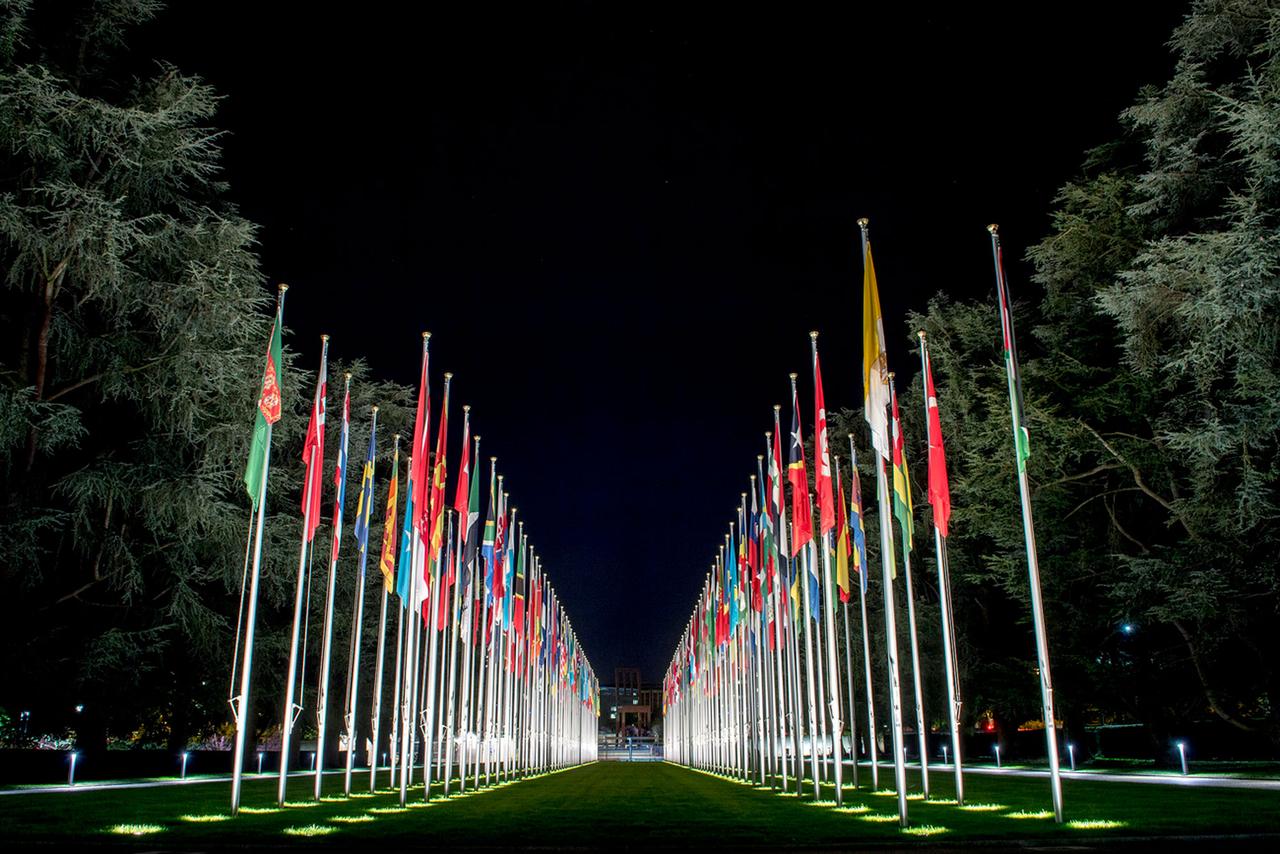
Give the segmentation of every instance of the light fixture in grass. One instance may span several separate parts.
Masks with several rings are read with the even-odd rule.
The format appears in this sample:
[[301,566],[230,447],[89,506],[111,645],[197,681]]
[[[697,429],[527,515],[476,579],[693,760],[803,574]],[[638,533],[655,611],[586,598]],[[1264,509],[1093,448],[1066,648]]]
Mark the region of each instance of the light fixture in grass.
[[934,836],[944,834],[949,832],[949,828],[943,826],[929,825],[918,826],[903,828],[901,832],[908,835],[923,837]]
[[336,832],[337,828],[324,825],[313,824],[311,825],[290,827],[284,828],[282,832],[286,835],[302,837],[314,837],[327,835]]
[[1082,830],[1093,830],[1114,829],[1126,827],[1128,823],[1123,821],[1099,819],[1087,819],[1083,820],[1071,820],[1066,823],[1067,827],[1071,829]]
[[159,833],[165,830],[164,826],[154,824],[134,823],[127,823],[123,824],[118,824],[108,828],[108,832],[119,835],[124,835],[141,836]]

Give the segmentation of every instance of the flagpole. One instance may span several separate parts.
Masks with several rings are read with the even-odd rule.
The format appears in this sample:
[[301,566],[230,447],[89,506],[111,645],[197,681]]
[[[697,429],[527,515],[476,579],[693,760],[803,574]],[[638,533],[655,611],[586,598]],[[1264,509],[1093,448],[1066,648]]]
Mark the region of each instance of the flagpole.
[[[303,706],[295,701],[295,687],[299,679],[298,669],[299,637],[303,613],[303,585],[308,562],[307,558],[311,540],[312,503],[309,498],[314,487],[313,480],[319,473],[323,464],[323,460],[308,460],[304,488],[304,505],[303,528],[296,581],[294,609],[284,711],[281,735],[280,765],[277,803],[282,806],[286,798],[288,768],[291,757],[291,741],[292,731]],[[326,372],[329,335],[321,335],[322,346],[321,363],[313,404],[313,412],[320,412],[323,419],[323,388]],[[323,431],[323,421],[317,427]]]
[[[371,479],[368,506],[357,509],[365,515],[357,521],[364,526],[364,542],[360,554],[356,588],[350,650],[346,708],[344,718],[347,734],[347,751],[344,778],[344,794],[350,796],[355,753],[357,749],[356,718],[358,705],[361,649],[368,549],[368,528],[373,496]],[[376,435],[378,406],[374,405],[371,409],[371,437]],[[365,495],[362,481],[361,499]],[[371,450],[374,442],[371,438]]]
[[[938,526],[936,513],[933,525],[939,589],[939,607],[942,627],[945,675],[948,700],[948,720],[951,738],[956,799],[959,805],[964,806],[964,794],[961,743],[959,724],[961,705],[957,667],[950,582],[946,540]],[[926,434],[930,449],[940,438],[932,435],[932,420],[929,416],[930,406],[936,407],[936,401],[931,401],[928,395],[930,370],[928,350],[925,330],[918,331],[922,368],[922,384],[925,388]],[[930,454],[930,464],[932,468],[934,458]]]
[[[241,667],[240,693],[233,703],[233,715],[236,725],[236,733],[233,764],[231,803],[231,814],[236,815],[240,809],[244,753],[250,708],[249,704],[259,581],[260,577],[265,513],[265,503],[270,457],[272,422],[268,419],[261,482],[258,492],[256,524],[248,606],[245,631],[245,644]],[[288,286],[282,283],[278,290],[277,314],[274,324],[282,325],[284,301]],[[274,343],[269,345],[269,363]],[[278,366],[274,370],[278,372],[282,369]]]
[[[397,764],[403,769],[403,723],[402,690],[404,681],[405,623],[406,602],[400,594],[400,584],[397,578],[396,600],[397,612],[396,647],[395,668],[393,678],[392,725],[389,743],[390,760],[388,789],[395,789]],[[411,475],[413,468],[411,455],[407,459],[407,470],[405,500],[411,506],[412,496]],[[405,545],[402,541],[396,552],[397,575],[400,571],[400,556]]]
[[[323,638],[321,672],[318,696],[318,720],[314,785],[314,800],[320,800],[323,777],[331,655],[332,651],[333,613],[336,589],[337,560],[340,548],[346,469],[343,461],[340,473],[342,479],[337,486],[335,522],[332,534],[332,551],[329,565]],[[346,405],[344,402],[343,426],[339,461],[347,460],[348,440]],[[349,395],[351,374],[344,373],[345,395]]]
[[[450,539],[454,543],[452,575],[455,579],[452,592],[453,596],[449,618],[450,632],[448,669],[447,704],[443,742],[445,746],[445,766],[443,775],[444,797],[449,796],[456,736],[455,717],[457,710],[456,696],[457,684],[457,647],[459,632],[461,586],[459,582],[461,574],[460,563],[462,539],[454,534],[451,515]],[[460,518],[459,528],[466,522]],[[465,413],[470,407],[463,407]]]
[[[918,646],[910,556],[910,532],[903,527],[902,536],[903,570],[905,581],[905,594],[907,605],[910,648],[912,664],[917,733],[923,795],[926,801],[930,795],[927,753],[927,733],[923,708],[923,699]],[[889,387],[894,414],[897,410],[896,389],[894,384],[895,372],[889,372]],[[905,442],[900,421],[895,417],[894,425],[904,446],[902,450],[905,476]],[[910,490],[910,483],[905,483],[906,490]]]
[[1061,824],[1063,820],[1063,802],[1057,741],[1056,722],[1046,626],[1026,464],[1028,454],[1026,429],[1022,422],[1021,392],[1012,321],[1012,307],[1003,268],[998,226],[992,223],[987,227],[991,236],[1002,328],[1004,336],[1007,378],[1011,404],[1011,416],[1028,567],[1030,596],[1036,644],[1038,665],[1055,822]]
[[[868,717],[868,753],[872,774],[872,790],[878,790],[878,769],[877,732],[873,691],[869,631],[866,604],[866,591],[869,569],[864,561],[859,578],[859,598],[863,647],[864,678]],[[853,433],[848,433],[850,450],[851,470],[856,472],[857,459]],[[861,517],[863,509],[860,505],[859,512]]]
[[[374,701],[371,721],[372,743],[370,759],[370,792],[376,792],[377,761],[381,732],[381,704],[383,691],[387,616],[389,595],[385,576],[382,588],[377,655],[377,662],[374,679],[375,687]],[[397,482],[400,434],[396,432],[393,436],[394,447],[392,480]],[[395,514],[390,514],[388,521],[394,526],[396,523]],[[394,728],[390,744],[394,747]],[[394,750],[388,752],[393,756]]]
[[[882,552],[882,576],[886,633],[886,649],[890,691],[894,762],[900,825],[905,828],[908,824],[905,764],[903,746],[904,738],[902,716],[902,706],[894,594],[892,580],[895,575],[888,488],[883,453],[872,454],[876,459],[877,488]],[[868,254],[868,219],[858,219],[862,237],[864,267]]]

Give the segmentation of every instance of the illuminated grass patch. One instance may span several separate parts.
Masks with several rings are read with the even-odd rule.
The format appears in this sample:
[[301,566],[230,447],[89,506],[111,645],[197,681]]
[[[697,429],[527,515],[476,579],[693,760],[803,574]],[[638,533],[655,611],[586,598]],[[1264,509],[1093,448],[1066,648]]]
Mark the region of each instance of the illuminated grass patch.
[[352,798],[371,798],[375,797],[375,793],[365,792],[354,792],[349,796]]
[[1022,820],[1037,820],[1052,819],[1054,816],[1053,812],[1048,810],[1041,810],[1039,811],[1017,811],[1009,813],[1005,816],[1006,818]]
[[871,808],[863,804],[856,805],[837,807],[836,812],[852,814],[864,814],[870,812]]
[[884,797],[897,797],[897,791],[893,789],[880,789],[870,793],[875,796]]
[[277,813],[281,811],[279,807],[241,807],[239,812],[252,815],[267,814]]
[[130,824],[118,824],[108,828],[108,832],[115,834],[122,835],[143,836],[163,832],[166,827],[154,824],[128,823]]
[[961,810],[969,812],[996,812],[1007,808],[1005,805],[992,803],[975,803],[973,804],[967,804],[960,807]]
[[307,808],[318,806],[318,801],[285,801],[283,806],[290,809]]
[[831,808],[836,806],[836,802],[832,800],[818,800],[816,801],[808,801],[804,802],[806,806],[817,807]]
[[922,825],[913,827],[903,828],[901,832],[908,835],[923,837],[935,836],[950,832],[948,828],[943,826],[929,825]]
[[407,807],[392,806],[394,807],[374,807],[369,809],[368,812],[374,814],[393,814],[404,813],[408,811]]
[[944,806],[954,806],[958,805],[958,801],[952,798],[929,798],[929,803],[933,805]]
[[290,827],[284,828],[282,832],[286,835],[302,837],[310,837],[323,836],[336,832],[337,828],[324,825],[314,824],[312,825]]
[[1088,819],[1086,820],[1071,820],[1066,823],[1067,827],[1072,829],[1083,830],[1116,829],[1127,826],[1127,822],[1122,821],[1099,819]]
[[376,819],[370,815],[346,815],[344,816],[336,816],[330,817],[329,821],[344,824],[352,824],[372,822]]
[[320,799],[321,802],[338,802],[345,801],[347,798],[344,796],[332,795],[334,796],[322,796]]
[[859,820],[876,823],[899,822],[899,816],[891,814],[870,814],[861,816]]
[[227,820],[231,817],[224,814],[189,814],[180,816],[181,821],[193,823],[204,823],[219,822]]

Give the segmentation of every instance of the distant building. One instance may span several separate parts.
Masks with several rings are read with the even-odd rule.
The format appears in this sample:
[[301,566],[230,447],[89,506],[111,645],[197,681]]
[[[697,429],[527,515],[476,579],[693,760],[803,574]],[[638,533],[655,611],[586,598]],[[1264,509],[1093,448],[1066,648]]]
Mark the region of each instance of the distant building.
[[641,735],[650,733],[653,721],[661,717],[662,711],[661,686],[642,684],[639,668],[616,668],[614,684],[600,687],[601,709],[601,731],[610,730],[619,734],[626,734],[628,728],[634,726]]

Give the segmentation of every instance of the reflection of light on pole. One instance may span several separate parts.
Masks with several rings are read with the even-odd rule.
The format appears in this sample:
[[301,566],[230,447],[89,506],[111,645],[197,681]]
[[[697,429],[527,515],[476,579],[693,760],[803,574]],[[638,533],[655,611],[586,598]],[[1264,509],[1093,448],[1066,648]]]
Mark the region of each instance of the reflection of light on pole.
[[70,753],[70,766],[68,784],[73,786],[75,783],[75,772],[78,756],[78,752],[74,751]]
[[259,751],[257,757],[258,755],[258,773],[261,775],[263,772],[263,765],[264,753],[261,751]]
[[180,779],[185,779],[186,777],[188,760],[189,760],[189,752],[184,752],[182,755],[182,760],[181,775]]
[[997,767],[1000,768],[1001,766],[1000,747],[998,743],[994,745],[994,749]]
[[1074,750],[1074,746],[1070,741],[1067,745],[1071,770],[1073,773],[1076,769]]
[[1177,742],[1177,746],[1180,755],[1182,776],[1188,775],[1188,768],[1185,749],[1185,742],[1182,741]]

